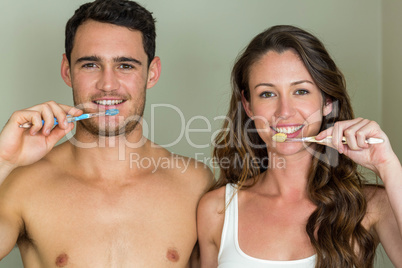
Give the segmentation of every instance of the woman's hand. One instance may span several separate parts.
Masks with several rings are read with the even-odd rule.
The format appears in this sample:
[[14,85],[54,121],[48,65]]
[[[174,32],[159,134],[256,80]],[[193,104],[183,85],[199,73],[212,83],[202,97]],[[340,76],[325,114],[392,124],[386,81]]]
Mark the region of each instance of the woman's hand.
[[[356,118],[357,119],[336,122],[334,126],[323,131],[316,136],[316,140],[320,140],[328,136],[332,136],[332,140],[330,144],[326,144],[338,150],[338,152],[347,156],[357,163],[373,171],[380,176],[381,171],[395,165],[396,160],[400,164],[398,159],[392,149],[388,138],[377,123],[368,119]],[[379,144],[367,144],[365,141],[369,138],[379,138],[384,140],[384,142]],[[342,136],[346,137],[347,144],[342,144]]]
[[[31,164],[39,160],[47,154],[60,139],[73,129],[74,123],[66,123],[67,114],[74,116],[82,115],[82,111],[70,106],[59,104],[51,101],[34,106],[30,108],[14,112],[0,134],[0,169],[7,169],[8,172],[17,167]],[[29,121],[34,125],[29,129],[21,128],[18,126]],[[59,124],[54,127],[54,118],[57,118]],[[41,123],[44,119],[44,124]],[[0,173],[6,173],[5,171]]]

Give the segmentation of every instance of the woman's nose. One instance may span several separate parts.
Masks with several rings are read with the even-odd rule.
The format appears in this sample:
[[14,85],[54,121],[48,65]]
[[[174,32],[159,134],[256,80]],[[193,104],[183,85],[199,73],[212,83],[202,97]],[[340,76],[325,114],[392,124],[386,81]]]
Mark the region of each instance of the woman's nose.
[[275,116],[278,118],[286,119],[294,115],[294,106],[290,98],[288,97],[280,97],[278,101],[277,110],[276,108]]

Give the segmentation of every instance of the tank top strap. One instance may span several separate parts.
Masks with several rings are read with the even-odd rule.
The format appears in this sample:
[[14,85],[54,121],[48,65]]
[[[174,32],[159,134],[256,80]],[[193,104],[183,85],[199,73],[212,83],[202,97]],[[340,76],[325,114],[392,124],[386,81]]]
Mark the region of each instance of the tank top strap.
[[235,239],[236,235],[236,224],[237,218],[236,220],[237,208],[237,192],[236,185],[232,184],[227,184],[225,191],[225,214],[220,247],[218,255],[218,259],[220,258],[223,252],[223,249],[231,251],[236,249]]

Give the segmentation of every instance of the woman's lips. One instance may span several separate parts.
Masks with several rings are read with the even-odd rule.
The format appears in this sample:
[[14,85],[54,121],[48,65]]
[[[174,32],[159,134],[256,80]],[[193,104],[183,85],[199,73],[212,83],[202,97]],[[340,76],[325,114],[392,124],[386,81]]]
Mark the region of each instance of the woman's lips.
[[301,132],[304,126],[305,125],[296,125],[286,126],[280,125],[282,126],[271,127],[272,130],[276,133],[282,133],[286,134],[288,138],[294,138],[298,136]]

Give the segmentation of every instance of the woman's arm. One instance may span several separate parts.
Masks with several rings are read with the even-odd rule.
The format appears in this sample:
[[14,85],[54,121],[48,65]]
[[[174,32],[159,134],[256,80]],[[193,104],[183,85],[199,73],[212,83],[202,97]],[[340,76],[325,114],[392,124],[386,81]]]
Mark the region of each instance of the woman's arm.
[[[402,230],[402,167],[398,158],[392,149],[389,139],[376,122],[360,118],[352,120],[337,122],[334,126],[324,131],[317,136],[317,140],[330,135],[333,136],[331,146],[347,156],[358,164],[367,168],[373,171],[380,177],[384,184],[386,190],[377,188],[369,191],[368,198],[369,205],[366,217],[369,217],[371,223],[390,259],[396,266],[402,263]],[[365,143],[365,139],[372,138],[380,138],[384,140],[382,144],[369,145]],[[342,136],[346,136],[348,145],[342,144]]]
[[225,197],[225,187],[224,187],[208,193],[203,196],[199,204],[197,214],[197,223],[198,241],[200,248],[201,267],[204,268],[218,267],[218,257],[221,235],[224,221]]

